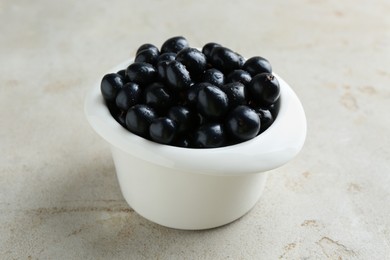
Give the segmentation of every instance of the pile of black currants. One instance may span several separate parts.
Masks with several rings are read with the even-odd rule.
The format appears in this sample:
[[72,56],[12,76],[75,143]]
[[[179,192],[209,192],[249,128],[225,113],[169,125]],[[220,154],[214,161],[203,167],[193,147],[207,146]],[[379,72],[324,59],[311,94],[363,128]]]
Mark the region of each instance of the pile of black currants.
[[208,43],[200,50],[189,47],[188,41],[182,36],[167,39],[159,49],[153,44],[142,44],[137,51],[135,60],[126,68],[115,73],[111,73],[104,76],[101,82],[101,91],[104,99],[113,117],[124,127],[135,134],[158,143],[187,148],[215,148],[235,144],[249,140],[263,132],[272,124],[278,113],[280,101],[280,88],[278,80],[272,73],[272,69],[268,60],[258,56],[246,60],[239,54],[216,43]]

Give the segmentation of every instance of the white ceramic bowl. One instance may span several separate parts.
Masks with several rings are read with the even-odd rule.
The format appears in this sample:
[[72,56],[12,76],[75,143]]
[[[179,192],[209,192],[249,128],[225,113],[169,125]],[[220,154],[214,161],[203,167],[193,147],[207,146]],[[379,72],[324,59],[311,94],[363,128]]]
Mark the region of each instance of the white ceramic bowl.
[[[247,213],[256,203],[261,196],[267,177],[267,171],[279,167],[293,158],[302,148],[306,135],[306,120],[303,108],[297,96],[286,82],[274,73],[280,83],[281,91],[281,101],[279,114],[273,124],[263,133],[251,140],[238,144],[221,148],[203,149],[183,148],[159,144],[145,139],[131,133],[122,127],[111,115],[105,104],[100,91],[99,81],[88,94],[85,100],[85,112],[87,119],[95,131],[110,144],[119,183],[123,195],[127,202],[137,213],[154,222],[165,226],[180,229],[205,229],[220,226],[233,221]],[[127,61],[114,68],[109,72],[115,72],[128,66],[131,62]]]

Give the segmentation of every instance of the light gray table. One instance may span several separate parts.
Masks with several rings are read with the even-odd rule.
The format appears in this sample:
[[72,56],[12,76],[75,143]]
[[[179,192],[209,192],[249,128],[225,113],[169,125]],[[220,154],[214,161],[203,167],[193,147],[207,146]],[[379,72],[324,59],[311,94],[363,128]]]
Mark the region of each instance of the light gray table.
[[[0,212],[0,259],[279,259],[390,259],[390,15],[390,1],[245,1],[115,1],[18,1],[2,0],[0,4]],[[210,41],[218,42],[248,57],[260,54],[271,61],[276,72],[289,82],[301,99],[307,114],[308,124],[307,142],[299,156],[285,166],[271,172],[264,194],[253,210],[237,221],[223,227],[205,231],[188,232],[168,229],[145,220],[127,206],[119,190],[109,149],[87,124],[83,112],[83,102],[86,92],[111,67],[132,56],[140,44],[150,42],[160,46],[165,38],[183,34],[193,46],[201,46]]]

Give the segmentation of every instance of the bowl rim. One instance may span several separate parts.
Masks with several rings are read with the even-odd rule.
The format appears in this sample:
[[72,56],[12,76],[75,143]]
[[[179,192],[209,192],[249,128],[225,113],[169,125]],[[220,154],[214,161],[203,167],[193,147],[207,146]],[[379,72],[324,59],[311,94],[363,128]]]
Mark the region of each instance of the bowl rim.
[[[256,173],[270,170],[278,167],[286,163],[298,154],[303,146],[306,136],[306,117],[301,102],[290,86],[279,76],[273,72],[280,84],[281,98],[279,113],[272,125],[265,131],[253,139],[233,145],[216,148],[186,148],[160,144],[146,139],[132,133],[119,124],[111,115],[100,92],[100,80],[96,83],[86,95],[84,105],[84,112],[88,122],[97,133],[109,143],[126,153],[145,161],[165,167],[188,171],[201,174],[228,176],[233,176]],[[130,59],[110,69],[107,73],[116,72],[127,67],[134,60]]]

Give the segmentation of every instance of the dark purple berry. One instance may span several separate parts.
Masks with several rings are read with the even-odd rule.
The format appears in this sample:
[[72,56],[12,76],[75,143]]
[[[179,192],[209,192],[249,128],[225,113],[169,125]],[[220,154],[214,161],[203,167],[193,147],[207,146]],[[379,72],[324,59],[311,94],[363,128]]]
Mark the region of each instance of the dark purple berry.
[[173,60],[167,64],[166,73],[166,78],[167,82],[172,88],[177,90],[182,89],[187,89],[192,83],[189,72],[183,64],[175,60]]
[[126,111],[131,107],[135,105],[139,102],[141,95],[141,89],[138,84],[137,84],[133,82],[128,82],[130,83],[125,84],[122,88],[118,93],[115,100],[117,107],[123,111]]
[[233,82],[235,83],[230,83],[226,84],[222,87],[221,88],[226,94],[228,98],[229,102],[229,108],[233,108],[237,106],[247,104],[245,92],[245,87],[242,83],[238,82]]
[[101,92],[103,96],[104,99],[108,102],[114,102],[117,94],[119,90],[123,87],[124,83],[124,81],[123,77],[116,73],[109,73],[111,74],[106,74],[103,78],[101,82]]
[[145,103],[149,106],[153,108],[158,114],[163,114],[174,104],[174,100],[175,100],[174,96],[169,89],[166,88],[163,84],[156,82],[148,86],[145,90]]
[[270,73],[263,73],[255,76],[248,85],[248,90],[251,95],[252,100],[257,104],[261,106],[268,106],[275,102],[279,98],[280,94],[280,88],[279,83],[276,77]]
[[230,73],[234,70],[241,69],[242,65],[242,61],[239,55],[231,50],[227,48],[223,47],[216,47],[212,50],[210,62],[213,66],[221,71],[225,74],[229,74]]
[[149,129],[149,133],[151,140],[152,140],[159,143],[166,144],[170,144],[175,139],[176,133],[176,123],[172,120],[170,118],[164,117],[160,117],[162,118],[158,118],[154,119],[150,125]]
[[142,45],[137,49],[136,56],[141,52],[145,50],[150,50],[156,52],[158,54],[160,53],[158,48],[155,45],[147,43]]
[[176,59],[176,53],[168,52],[166,53],[164,53],[159,56],[157,60],[157,63],[164,61],[170,62],[171,61]]
[[187,108],[183,106],[174,106],[169,109],[168,113],[168,117],[177,123],[177,132],[180,133],[187,132],[191,130],[195,123],[195,115],[192,111]]
[[221,124],[215,123],[210,123],[201,126],[195,131],[194,136],[194,146],[197,148],[215,148],[220,147],[225,145],[226,139],[225,135],[224,130]]
[[186,136],[177,136],[173,144],[175,146],[186,148],[190,148],[192,146],[190,137]]
[[226,83],[240,82],[241,83],[245,85],[249,84],[252,78],[250,74],[246,71],[241,69],[239,70],[235,70],[229,74],[226,78]]
[[234,140],[238,140],[240,142],[252,139],[259,133],[261,124],[260,119],[257,113],[252,109],[247,106],[242,105],[237,107],[230,112],[227,117],[226,122],[226,131]]
[[140,136],[147,138],[149,137],[149,127],[152,121],[156,118],[157,118],[156,114],[152,108],[146,105],[141,104],[137,104],[129,109],[126,115],[126,125],[129,130],[133,133]]
[[203,83],[198,83],[191,85],[187,92],[187,101],[188,105],[192,107],[196,107],[197,105],[198,99],[198,95],[200,90],[207,86],[213,86],[212,84],[205,82],[201,82]]
[[220,70],[212,68],[207,70],[206,70],[204,74],[203,75],[203,82],[207,82],[211,84],[219,87],[223,85],[225,82],[225,77],[223,73]]
[[270,110],[261,108],[255,108],[255,110],[259,117],[261,122],[261,126],[260,133],[264,132],[267,129],[271,126],[274,121],[274,118]]
[[228,109],[229,105],[229,101],[227,95],[221,89],[216,86],[206,86],[200,90],[198,94],[198,98],[197,107],[199,112],[203,115],[211,119],[219,119],[223,117],[226,113]]
[[252,77],[256,76],[257,74],[266,73],[272,73],[272,69],[271,65],[268,60],[265,59],[259,56],[256,56],[249,59],[244,63],[243,68],[246,71],[251,74]]
[[169,39],[164,42],[161,48],[161,52],[163,53],[170,52],[177,53],[183,49],[189,47],[188,41],[183,37],[181,36],[176,36],[178,37],[173,37]]
[[185,48],[181,50],[181,51],[177,53],[176,60],[182,63],[186,68],[189,72],[192,78],[196,79],[200,79],[202,73],[206,70],[207,64],[206,56],[201,52],[198,50],[194,48]]
[[168,65],[169,62],[167,61],[160,61],[162,62],[158,62],[156,68],[157,68],[157,72],[159,80],[165,83],[167,81],[166,78],[166,73]]
[[126,76],[125,72],[126,74],[126,70],[122,69],[123,70],[120,70],[116,73],[119,75],[120,75],[124,80]]
[[128,66],[126,70],[126,75],[129,80],[130,81],[138,84],[142,86],[148,85],[149,84],[153,82],[157,79],[157,72],[156,70],[151,64],[142,62],[135,62]]
[[146,49],[141,51],[136,55],[135,62],[143,62],[148,63],[154,65],[155,65],[160,54],[153,49]]
[[221,47],[223,46],[217,43],[211,42],[206,44],[205,44],[202,49],[202,52],[206,57],[208,61],[211,59],[211,55],[212,51],[215,47]]

